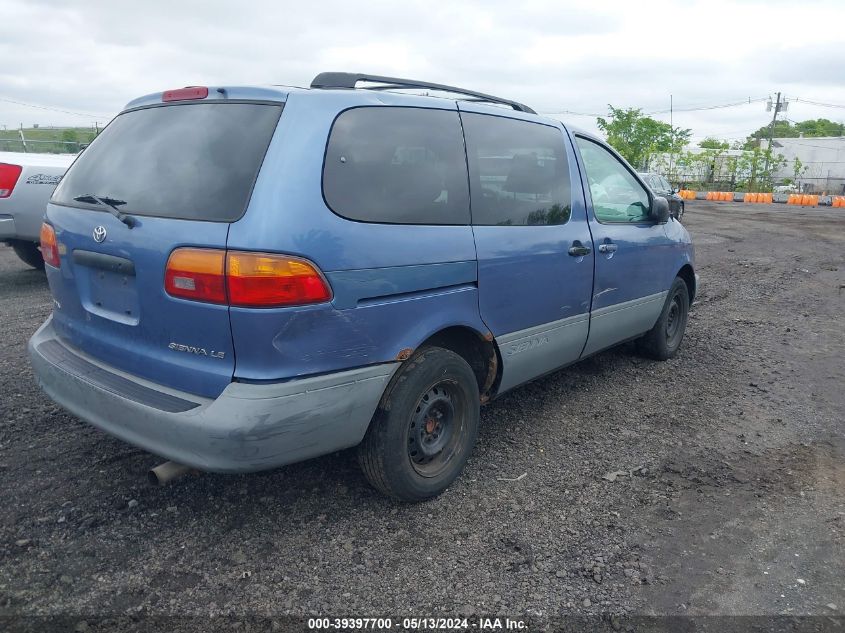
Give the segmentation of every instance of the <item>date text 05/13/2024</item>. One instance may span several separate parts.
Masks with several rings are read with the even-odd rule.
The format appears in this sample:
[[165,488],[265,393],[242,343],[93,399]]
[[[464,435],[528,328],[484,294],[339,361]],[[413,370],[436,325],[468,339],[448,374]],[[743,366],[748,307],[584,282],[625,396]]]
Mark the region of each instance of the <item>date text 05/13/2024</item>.
[[394,620],[390,618],[350,618],[309,618],[307,622],[308,630],[375,630],[379,631],[396,630],[524,630],[528,627],[523,620],[507,618],[488,618],[482,617],[470,619],[462,617],[454,618],[410,617]]

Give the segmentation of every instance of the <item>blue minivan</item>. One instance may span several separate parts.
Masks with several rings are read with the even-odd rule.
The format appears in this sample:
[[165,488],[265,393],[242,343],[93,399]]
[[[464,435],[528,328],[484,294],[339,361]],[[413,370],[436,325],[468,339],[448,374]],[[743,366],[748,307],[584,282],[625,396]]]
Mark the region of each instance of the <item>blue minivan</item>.
[[633,338],[642,352],[661,361],[676,355],[698,285],[690,236],[634,170],[604,141],[541,116],[520,103],[454,87],[395,78],[347,73],[322,73],[308,89],[281,87],[188,87],[132,100],[73,164],[49,202],[40,241],[54,303],[52,314],[28,343],[36,377],[49,396],[72,413],[111,434],[182,466],[228,474],[269,469],[357,445],[362,472],[379,491],[406,501],[419,501],[440,494],[462,471],[477,437],[480,405],[524,383]]

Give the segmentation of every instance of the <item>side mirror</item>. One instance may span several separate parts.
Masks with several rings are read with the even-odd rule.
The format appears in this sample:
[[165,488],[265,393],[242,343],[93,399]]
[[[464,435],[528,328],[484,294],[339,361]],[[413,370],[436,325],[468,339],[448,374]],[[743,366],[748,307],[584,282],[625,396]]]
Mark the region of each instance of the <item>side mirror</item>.
[[652,200],[651,206],[649,212],[649,216],[651,220],[658,224],[663,224],[668,222],[670,214],[668,201],[663,197],[659,196],[655,196]]
[[679,193],[680,189],[679,187],[676,187],[672,189],[672,192],[676,194]]

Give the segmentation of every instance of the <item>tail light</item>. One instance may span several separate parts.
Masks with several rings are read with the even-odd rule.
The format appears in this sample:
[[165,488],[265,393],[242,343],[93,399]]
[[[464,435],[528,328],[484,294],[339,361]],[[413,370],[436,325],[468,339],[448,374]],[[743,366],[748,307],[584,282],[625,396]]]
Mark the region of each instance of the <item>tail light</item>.
[[0,198],[8,198],[12,193],[22,171],[22,167],[18,165],[4,163],[0,163]]
[[204,99],[207,98],[209,92],[207,87],[195,86],[176,89],[174,89],[163,92],[162,97],[163,102],[186,100]]
[[174,251],[169,258],[165,275],[165,288],[168,294],[181,298],[244,307],[277,307],[312,304],[331,300],[331,291],[325,279],[314,265],[302,259],[282,255],[206,249],[182,248]]
[[312,264],[301,259],[278,255],[241,252],[227,252],[227,281],[230,304],[238,306],[261,307],[311,304],[326,301],[332,297],[329,288],[322,276]]
[[42,256],[46,264],[56,268],[60,268],[60,260],[56,235],[53,227],[45,222],[42,225],[40,232],[40,247]]
[[208,249],[181,248],[173,251],[168,260],[165,275],[165,288],[167,293],[173,296],[193,300],[215,303],[226,303],[225,272],[224,268],[225,260],[225,251]]

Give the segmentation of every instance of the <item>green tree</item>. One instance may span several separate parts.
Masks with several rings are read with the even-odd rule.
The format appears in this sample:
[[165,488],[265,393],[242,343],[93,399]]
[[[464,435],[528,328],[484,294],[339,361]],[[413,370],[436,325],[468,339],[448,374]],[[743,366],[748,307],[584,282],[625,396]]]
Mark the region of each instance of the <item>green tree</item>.
[[728,149],[730,146],[728,142],[720,140],[714,137],[707,137],[698,143],[699,147],[707,149]]
[[597,117],[597,125],[605,134],[609,143],[632,165],[639,168],[646,167],[651,155],[660,152],[679,152],[689,140],[692,130],[686,129],[674,128],[668,124],[644,115],[641,109],[630,108],[624,109],[609,105],[608,117]]
[[[842,136],[845,131],[845,124],[832,121],[824,118],[820,118],[793,123],[787,120],[776,121],[772,134],[772,138],[796,138],[802,135],[808,137]],[[765,125],[748,136],[744,148],[749,149],[759,145],[760,139],[768,139],[770,125]]]
[[76,130],[70,129],[66,129],[62,131],[61,137],[62,145],[59,151],[68,152],[79,152],[79,147],[78,136]]
[[736,170],[740,179],[737,183],[737,189],[752,192],[771,190],[773,182],[772,174],[788,163],[786,158],[767,149],[754,148],[753,150],[745,151],[737,162]]
[[796,156],[793,161],[793,169],[794,181],[798,181],[801,177],[807,170],[808,166],[804,165],[802,161]]

